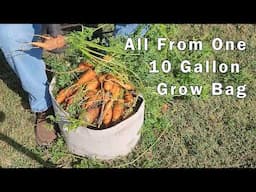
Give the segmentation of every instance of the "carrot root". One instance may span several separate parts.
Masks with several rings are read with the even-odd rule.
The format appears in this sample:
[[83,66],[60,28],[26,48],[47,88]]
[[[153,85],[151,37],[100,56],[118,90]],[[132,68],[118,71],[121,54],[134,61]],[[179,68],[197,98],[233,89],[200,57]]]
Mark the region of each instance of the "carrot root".
[[107,104],[105,106],[103,114],[103,123],[106,127],[107,126],[111,123],[113,112],[112,110],[113,106],[113,100],[109,100]]
[[122,116],[124,112],[124,104],[123,100],[119,100],[115,102],[113,109],[113,114],[112,121],[115,122],[121,119]]

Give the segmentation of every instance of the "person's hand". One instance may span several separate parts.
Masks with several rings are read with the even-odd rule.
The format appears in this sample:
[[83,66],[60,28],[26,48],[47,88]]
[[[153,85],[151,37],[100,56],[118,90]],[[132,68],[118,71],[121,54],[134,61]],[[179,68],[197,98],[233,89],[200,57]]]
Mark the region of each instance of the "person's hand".
[[65,44],[65,40],[64,36],[60,35],[59,35],[56,37],[51,37],[42,35],[41,38],[43,38],[43,42],[32,42],[31,44],[34,46],[39,47],[47,51],[53,52],[56,53],[60,53],[60,50],[64,50]]
[[44,41],[42,42],[38,42],[34,43],[34,45],[42,48],[53,53],[60,53],[64,52],[65,48],[65,42],[62,30],[60,24],[42,24],[42,36],[47,35],[51,36],[48,38],[44,38]]

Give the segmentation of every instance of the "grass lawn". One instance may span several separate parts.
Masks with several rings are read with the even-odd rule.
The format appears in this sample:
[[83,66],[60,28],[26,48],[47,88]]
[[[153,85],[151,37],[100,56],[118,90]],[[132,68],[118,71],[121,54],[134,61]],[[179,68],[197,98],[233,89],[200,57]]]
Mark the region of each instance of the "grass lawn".
[[[228,40],[242,40],[246,42],[248,47],[246,51],[242,52],[218,52],[216,56],[218,60],[231,60],[239,62],[244,70],[240,80],[234,81],[235,84],[247,84],[247,97],[244,99],[238,99],[228,96],[219,96],[203,99],[196,97],[192,97],[189,99],[174,99],[170,101],[170,107],[168,114],[170,123],[170,127],[153,128],[149,131],[143,132],[141,140],[133,152],[126,157],[113,161],[99,161],[91,159],[78,157],[69,153],[61,136],[58,140],[51,148],[47,149],[36,147],[34,133],[34,124],[35,116],[30,112],[26,93],[22,90],[19,81],[2,58],[0,64],[0,167],[8,168],[25,167],[76,167],[81,168],[104,167],[139,167],[143,168],[168,167],[189,167],[193,168],[210,167],[218,168],[229,167],[256,167],[256,75],[256,63],[255,59],[256,37],[256,30],[255,25],[180,25],[179,28],[183,34],[202,34],[213,33],[217,37]],[[219,78],[225,80],[224,76],[220,76]]]

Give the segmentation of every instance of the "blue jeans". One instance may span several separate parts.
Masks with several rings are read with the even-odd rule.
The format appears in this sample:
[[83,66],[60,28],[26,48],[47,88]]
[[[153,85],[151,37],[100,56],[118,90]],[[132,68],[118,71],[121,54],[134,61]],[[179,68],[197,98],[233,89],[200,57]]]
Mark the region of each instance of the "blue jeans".
[[36,34],[40,34],[41,30],[41,25],[37,24],[0,24],[0,47],[8,63],[20,80],[22,87],[28,94],[30,106],[33,112],[41,112],[46,110],[52,105],[51,100],[48,89],[48,85],[47,76],[45,70],[45,64],[42,58],[42,49],[36,48],[32,48],[28,43],[36,41],[37,37],[33,36]]
[[[45,69],[45,63],[42,59],[42,49],[36,48],[32,48],[29,43],[37,40],[36,34],[41,34],[41,24],[0,24],[0,47],[8,63],[20,80],[22,87],[28,94],[30,106],[33,112],[42,112],[48,109],[52,105],[50,96],[49,91],[49,85],[46,74]],[[128,36],[134,33],[138,26],[138,24],[127,24],[123,25],[121,24],[115,26],[115,36]]]
[[[127,37],[131,35],[136,31],[139,26],[139,24],[117,24],[115,25],[114,36],[123,36]],[[150,25],[148,23],[141,31],[140,36],[144,36],[148,30]]]

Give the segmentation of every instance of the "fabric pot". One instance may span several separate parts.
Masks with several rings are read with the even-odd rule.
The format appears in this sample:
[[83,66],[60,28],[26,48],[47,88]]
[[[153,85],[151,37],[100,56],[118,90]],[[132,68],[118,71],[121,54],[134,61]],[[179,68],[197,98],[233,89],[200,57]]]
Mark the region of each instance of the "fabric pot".
[[50,92],[54,110],[56,116],[60,118],[58,124],[68,148],[71,153],[83,156],[105,160],[114,159],[121,156],[125,156],[132,151],[138,142],[141,136],[140,131],[142,127],[144,120],[144,111],[145,103],[143,97],[139,95],[139,97],[135,111],[131,116],[117,124],[113,126],[106,129],[98,130],[92,129],[85,127],[78,127],[74,130],[68,131],[67,128],[67,124],[69,123],[67,119],[68,114],[58,105],[52,93],[55,83],[55,78],[53,78],[50,84]]

